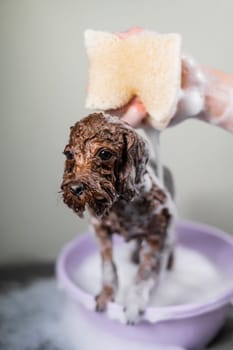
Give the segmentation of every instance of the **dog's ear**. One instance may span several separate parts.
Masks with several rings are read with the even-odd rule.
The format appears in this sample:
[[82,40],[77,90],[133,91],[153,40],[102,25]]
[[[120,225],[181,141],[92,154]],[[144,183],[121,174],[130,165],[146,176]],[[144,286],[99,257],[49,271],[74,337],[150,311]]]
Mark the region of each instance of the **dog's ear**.
[[147,144],[144,140],[137,132],[132,129],[129,129],[123,132],[123,144],[122,159],[121,164],[118,175],[119,182],[118,183],[119,192],[120,196],[126,200],[130,200],[134,197],[138,190],[143,178],[143,174],[145,173],[145,168],[148,161],[149,156],[149,152]]

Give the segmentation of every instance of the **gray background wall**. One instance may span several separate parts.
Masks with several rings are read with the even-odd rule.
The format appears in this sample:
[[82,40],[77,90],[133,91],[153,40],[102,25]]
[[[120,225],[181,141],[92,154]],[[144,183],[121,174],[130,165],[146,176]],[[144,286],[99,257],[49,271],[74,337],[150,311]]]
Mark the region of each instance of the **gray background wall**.
[[[63,244],[87,227],[87,221],[81,221],[63,205],[58,193],[63,169],[63,158],[62,151],[68,137],[69,126],[86,114],[84,106],[87,72],[87,63],[83,43],[83,31],[87,28],[115,31],[124,30],[132,26],[137,25],[161,32],[175,31],[182,33],[185,50],[190,52],[203,64],[233,73],[233,46],[232,42],[233,26],[233,1],[201,0],[189,1],[185,0],[103,1],[66,1],[0,0],[0,38],[1,42],[0,73],[1,122],[0,133],[1,176],[0,183],[0,262],[36,260],[55,258]],[[200,122],[190,121],[164,132],[162,140],[164,162],[173,169],[177,185],[177,199],[179,214],[183,218],[201,221],[233,233],[233,166],[232,162],[233,138],[231,134]]]

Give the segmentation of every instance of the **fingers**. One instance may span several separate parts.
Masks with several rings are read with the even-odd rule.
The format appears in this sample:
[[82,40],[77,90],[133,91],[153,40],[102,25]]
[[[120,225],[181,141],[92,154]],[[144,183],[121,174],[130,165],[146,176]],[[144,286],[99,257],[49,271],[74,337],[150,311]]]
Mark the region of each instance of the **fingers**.
[[205,73],[203,69],[199,64],[191,55],[185,54],[182,57],[182,69],[181,88],[184,90],[191,88],[197,87],[202,88],[202,86],[206,84],[207,78]]
[[211,124],[216,125],[225,129],[229,131],[233,132],[233,76],[229,74],[215,70],[204,69],[208,77],[208,83],[207,88],[205,94],[205,108],[204,112],[201,116],[200,120],[201,119]]
[[207,81],[207,79],[202,69],[198,63],[190,56],[184,55],[182,58],[182,70],[181,87],[179,99],[176,113],[172,119],[169,126],[175,125],[191,117],[197,116],[204,110],[205,106],[205,92]]
[[134,97],[128,104],[118,109],[112,110],[107,111],[109,114],[120,117],[120,118],[128,123],[133,127],[137,127],[145,120],[147,116],[147,112],[145,107],[138,97]]
[[143,29],[137,26],[135,26],[133,27],[128,30],[124,32],[118,32],[116,33],[118,36],[119,37],[123,39],[124,39],[130,36],[130,35],[137,34],[143,31]]
[[122,116],[122,120],[126,121],[127,122],[132,126],[135,127],[139,126],[146,117],[147,116],[147,112],[145,107],[138,97],[134,98],[124,115]]

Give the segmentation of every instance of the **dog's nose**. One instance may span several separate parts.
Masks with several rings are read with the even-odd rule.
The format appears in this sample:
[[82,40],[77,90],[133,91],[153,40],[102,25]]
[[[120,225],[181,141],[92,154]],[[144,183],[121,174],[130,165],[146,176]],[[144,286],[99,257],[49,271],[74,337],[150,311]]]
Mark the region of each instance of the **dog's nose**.
[[82,183],[77,183],[79,184],[74,184],[70,186],[71,192],[74,194],[78,196],[81,196],[83,194],[84,190],[84,184]]

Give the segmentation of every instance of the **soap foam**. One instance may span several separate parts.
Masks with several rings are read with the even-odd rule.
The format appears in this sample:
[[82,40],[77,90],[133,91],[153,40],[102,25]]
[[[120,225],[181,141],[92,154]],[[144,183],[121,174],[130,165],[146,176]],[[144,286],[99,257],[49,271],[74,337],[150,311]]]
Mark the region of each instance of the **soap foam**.
[[64,294],[58,290],[56,283],[54,279],[47,279],[34,283],[26,288],[22,288],[16,287],[6,295],[0,296],[0,318],[1,322],[0,329],[0,348],[6,350],[50,349],[53,350],[93,350],[97,349],[108,350],[117,350],[125,348],[128,350],[184,350],[175,346],[154,346],[138,344],[133,342],[117,338],[112,335],[96,329],[81,317],[75,304],[67,300]]
[[[204,256],[195,251],[179,245],[176,250],[175,259],[175,264],[173,270],[166,273],[160,283],[157,289],[153,294],[149,305],[158,307],[176,305],[181,305],[193,303],[203,303],[223,292],[232,282],[225,276]],[[119,282],[119,289],[116,298],[116,302],[120,304],[124,304],[125,297],[127,294],[129,286],[133,283],[137,270],[137,265],[131,263],[130,259],[132,248],[132,243],[123,243],[119,249],[114,249],[114,260],[117,267]],[[74,278],[78,286],[91,294],[96,295],[101,290],[101,261],[99,253],[95,253],[83,262],[76,272]]]

